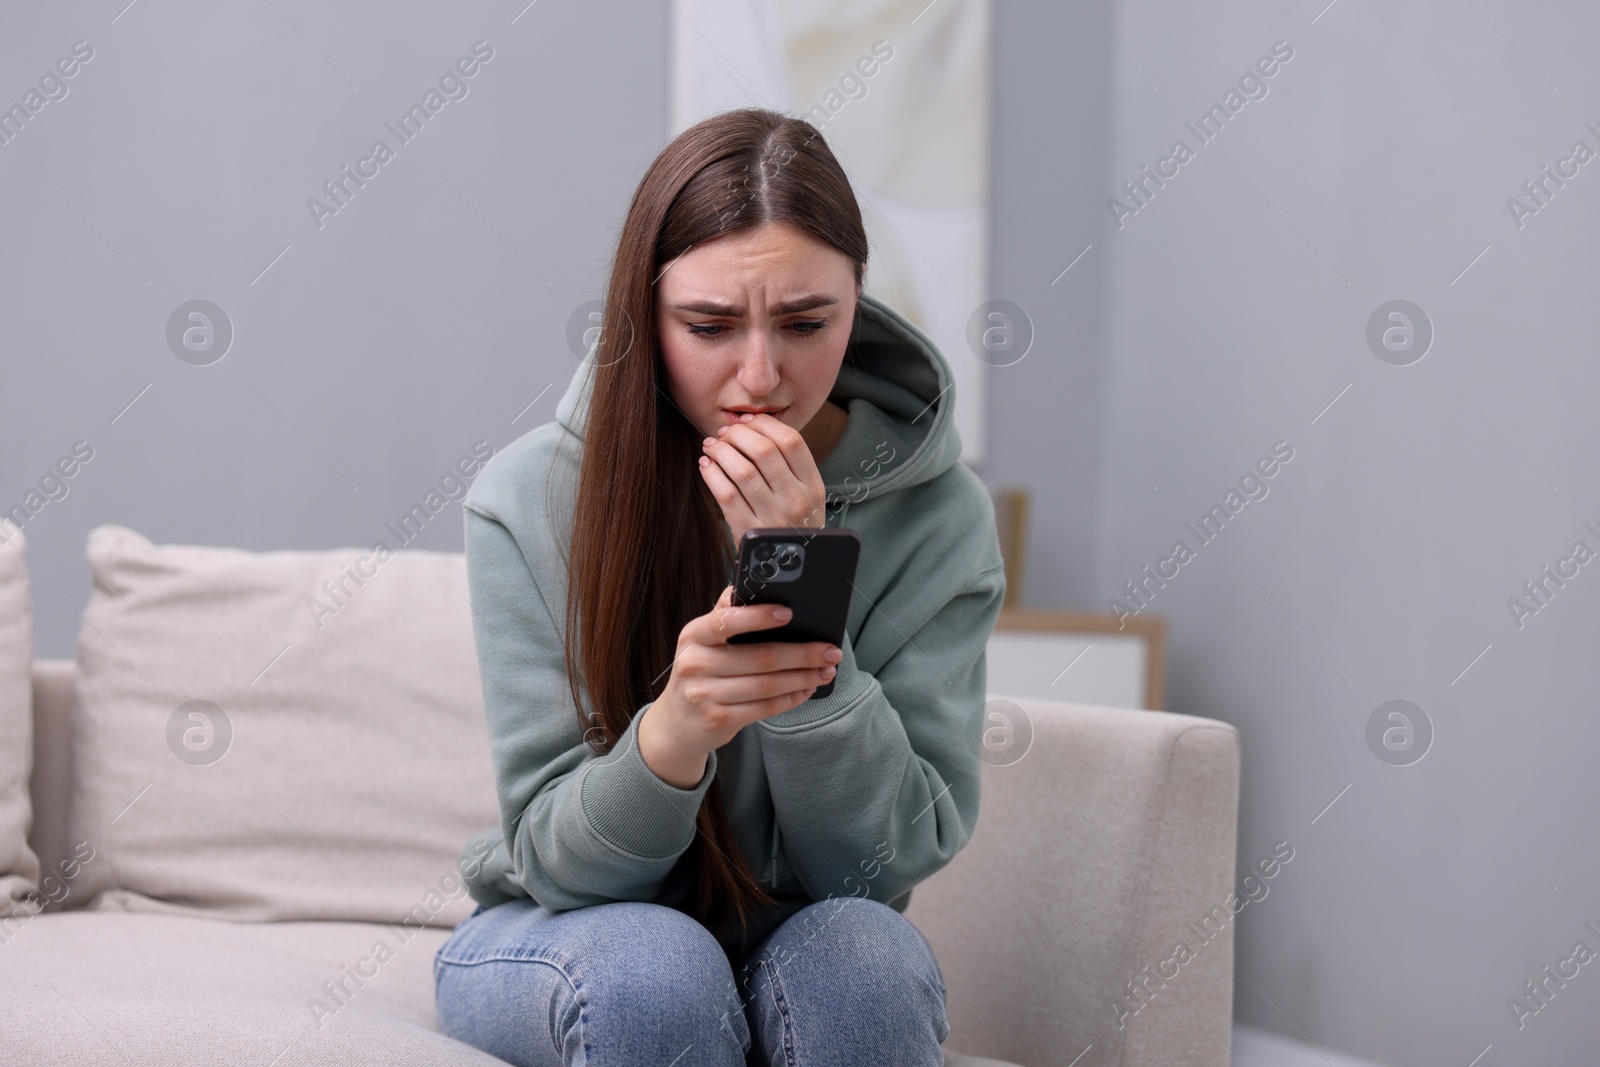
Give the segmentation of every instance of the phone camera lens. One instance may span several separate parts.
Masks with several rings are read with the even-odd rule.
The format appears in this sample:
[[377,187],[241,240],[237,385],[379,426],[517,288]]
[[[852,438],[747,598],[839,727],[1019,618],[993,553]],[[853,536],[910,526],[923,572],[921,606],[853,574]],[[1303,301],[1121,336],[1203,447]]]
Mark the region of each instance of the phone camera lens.
[[776,577],[779,569],[777,565],[770,559],[756,561],[752,569],[758,578],[765,580],[770,580]]
[[753,551],[753,558],[758,561],[770,560],[777,551],[777,546],[769,542],[765,542],[757,545]]
[[797,545],[786,543],[779,547],[777,554],[777,560],[779,567],[785,570],[793,569],[798,566],[800,553]]

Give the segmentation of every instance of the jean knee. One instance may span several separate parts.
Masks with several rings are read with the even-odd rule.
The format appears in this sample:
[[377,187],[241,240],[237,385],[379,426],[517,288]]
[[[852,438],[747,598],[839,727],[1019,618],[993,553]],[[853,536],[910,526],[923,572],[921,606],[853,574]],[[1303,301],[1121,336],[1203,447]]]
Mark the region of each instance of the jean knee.
[[945,982],[930,944],[911,921],[888,905],[866,898],[843,897],[811,904],[792,917],[752,963],[751,985],[770,997],[773,984],[784,988],[787,997],[816,995],[815,991],[826,987],[828,1008],[840,1031],[931,1034],[937,1044],[948,1038]]
[[832,930],[832,936],[841,942],[856,945],[885,964],[922,975],[942,994],[946,992],[943,977],[930,943],[916,926],[901,913],[884,903],[869,898],[841,897],[809,905],[802,913],[815,909],[819,914],[819,923]]
[[554,914],[521,902],[496,915],[493,908],[476,925],[463,924],[435,957],[435,976],[441,1030],[515,1063],[668,1062],[693,1048],[695,1063],[741,1064],[751,1041],[747,1024],[734,995],[732,971],[722,947],[702,925],[675,909],[638,902],[617,902]]
[[610,915],[588,958],[574,961],[575,978],[581,983],[587,979],[590,1005],[603,1005],[623,1014],[645,1013],[662,1026],[689,1031],[702,1027],[709,1018],[714,1028],[727,1031],[742,1048],[748,1048],[749,1033],[736,992],[733,970],[721,945],[705,926],[683,912],[661,905],[633,902],[607,905]]

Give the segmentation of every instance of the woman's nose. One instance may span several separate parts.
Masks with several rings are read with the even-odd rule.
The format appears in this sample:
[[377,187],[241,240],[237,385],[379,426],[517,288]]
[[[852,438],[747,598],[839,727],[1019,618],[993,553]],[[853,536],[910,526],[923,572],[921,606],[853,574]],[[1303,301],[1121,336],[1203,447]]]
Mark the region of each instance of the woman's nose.
[[757,338],[751,341],[749,348],[742,354],[738,375],[741,384],[746,390],[754,395],[761,395],[771,391],[778,383],[779,373],[771,354],[770,349],[765,340]]

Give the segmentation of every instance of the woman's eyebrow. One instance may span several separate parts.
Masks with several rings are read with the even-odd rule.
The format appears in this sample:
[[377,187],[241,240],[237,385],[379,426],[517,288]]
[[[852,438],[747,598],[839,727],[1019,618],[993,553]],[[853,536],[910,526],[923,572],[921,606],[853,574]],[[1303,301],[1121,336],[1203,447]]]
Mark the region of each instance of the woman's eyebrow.
[[[743,317],[744,309],[711,301],[696,301],[672,305],[672,309],[684,312],[722,317]],[[804,297],[775,305],[772,310],[773,315],[781,315],[797,313],[839,303],[836,297],[818,294]]]

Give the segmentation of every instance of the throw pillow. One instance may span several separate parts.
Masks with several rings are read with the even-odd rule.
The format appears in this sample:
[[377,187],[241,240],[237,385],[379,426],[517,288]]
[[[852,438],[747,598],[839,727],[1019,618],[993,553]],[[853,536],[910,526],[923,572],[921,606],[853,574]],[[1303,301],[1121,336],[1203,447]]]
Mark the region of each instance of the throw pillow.
[[93,585],[79,645],[71,838],[94,845],[97,860],[82,869],[89,909],[164,912],[237,920],[362,920],[451,927],[472,912],[457,862],[464,840],[499,817],[476,662],[464,555],[419,550],[359,549],[254,552],[231,548],[155,544],[131,529],[108,524],[91,530],[87,545]]

